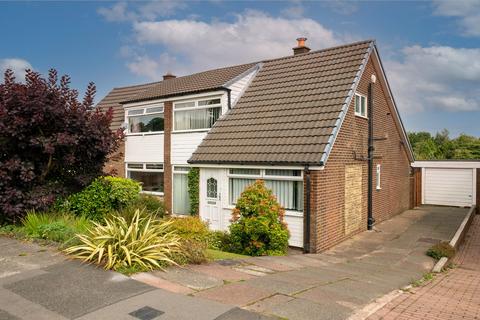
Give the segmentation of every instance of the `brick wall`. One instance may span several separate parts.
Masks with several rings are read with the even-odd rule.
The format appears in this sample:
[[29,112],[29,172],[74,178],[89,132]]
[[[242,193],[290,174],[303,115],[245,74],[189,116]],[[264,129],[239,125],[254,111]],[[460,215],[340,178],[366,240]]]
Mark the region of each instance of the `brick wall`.
[[113,154],[108,157],[107,163],[106,163],[103,171],[108,174],[110,174],[121,177],[125,177],[125,161],[124,163],[125,155],[125,142],[123,139],[120,144],[119,149]]
[[[311,219],[312,236],[311,241],[311,250],[317,252],[323,251],[361,231],[366,230],[367,225],[368,185],[368,165],[366,160],[368,144],[368,120],[354,115],[354,101],[352,101],[324,170],[312,172]],[[409,208],[410,200],[410,182],[409,178],[410,166],[405,147],[401,142],[400,130],[392,117],[393,113],[388,106],[386,94],[381,86],[380,81],[376,82],[374,90],[374,138],[385,138],[375,142],[373,177],[373,215],[377,223],[403,211]],[[347,233],[345,227],[345,219],[352,215],[345,212],[345,167],[355,165],[360,170],[362,191],[361,198],[357,203],[361,203],[361,221],[357,230],[351,230],[351,222]],[[378,78],[379,72],[375,72],[375,68],[373,62],[369,61],[357,90],[361,94],[367,95],[370,78],[372,73],[376,73]],[[376,190],[376,164],[381,164],[381,190]]]
[[168,212],[172,213],[172,196],[171,192],[172,188],[172,177],[171,154],[171,134],[173,127],[173,103],[170,101],[164,103],[164,197],[165,207]]

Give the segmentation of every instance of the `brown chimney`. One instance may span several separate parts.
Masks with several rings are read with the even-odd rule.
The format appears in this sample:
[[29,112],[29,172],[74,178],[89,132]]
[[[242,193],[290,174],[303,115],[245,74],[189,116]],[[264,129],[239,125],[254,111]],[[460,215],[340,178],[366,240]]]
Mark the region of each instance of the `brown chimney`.
[[305,45],[305,41],[308,39],[304,37],[301,37],[296,39],[298,43],[297,42],[297,47],[294,47],[293,49],[294,55],[300,54],[307,53],[310,51],[310,48],[306,46]]
[[167,80],[176,78],[177,77],[169,72],[166,73],[168,74],[163,75],[163,80]]

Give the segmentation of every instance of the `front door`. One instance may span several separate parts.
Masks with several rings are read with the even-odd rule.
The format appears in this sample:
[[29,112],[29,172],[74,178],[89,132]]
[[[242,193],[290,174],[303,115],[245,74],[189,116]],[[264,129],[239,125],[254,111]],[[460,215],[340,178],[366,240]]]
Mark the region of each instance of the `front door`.
[[223,225],[221,199],[221,182],[220,184],[221,169],[203,169],[201,180],[202,185],[201,187],[202,193],[202,197],[201,201],[203,209],[201,215],[203,220],[207,221],[211,229],[216,230],[223,230]]

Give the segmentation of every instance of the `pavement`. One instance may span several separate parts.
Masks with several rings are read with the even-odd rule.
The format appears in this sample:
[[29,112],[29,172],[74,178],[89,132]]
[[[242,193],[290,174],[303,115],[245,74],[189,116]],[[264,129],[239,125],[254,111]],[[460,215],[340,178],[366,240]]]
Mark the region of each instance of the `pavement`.
[[406,286],[430,270],[435,262],[424,253],[433,243],[443,240],[450,240],[466,214],[467,209],[438,207],[423,207],[408,211],[376,226],[374,231],[364,232],[321,254],[296,254],[283,257],[258,257],[239,260],[225,260],[203,265],[196,265],[183,268],[170,268],[165,272],[139,273],[130,278],[120,274],[70,260],[53,248],[40,246],[36,244],[0,237],[0,319],[179,319],[215,319],[220,320],[253,319],[345,319],[393,290]]
[[443,319],[460,319],[469,320],[480,319],[480,215],[476,215],[463,243],[453,261],[456,266],[448,271],[436,276],[432,281],[423,286],[408,291],[399,296],[367,319],[372,320],[383,320]]

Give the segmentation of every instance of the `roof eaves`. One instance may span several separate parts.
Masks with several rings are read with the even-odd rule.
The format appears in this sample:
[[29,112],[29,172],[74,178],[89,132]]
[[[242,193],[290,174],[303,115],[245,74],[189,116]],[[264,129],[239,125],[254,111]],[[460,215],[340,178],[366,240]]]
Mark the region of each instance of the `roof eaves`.
[[370,56],[373,51],[375,47],[375,40],[371,40],[370,45],[367,50],[365,54],[360,67],[355,77],[351,87],[340,112],[340,116],[337,120],[333,131],[325,147],[324,152],[321,158],[320,163],[321,166],[325,165],[327,161],[337,137],[346,115],[352,99],[355,92],[365,69]]
[[228,87],[237,81],[241,79],[250,73],[254,71],[259,71],[263,65],[263,62],[258,62],[260,63],[256,63],[255,65],[236,76],[225,83],[223,85],[224,87]]

